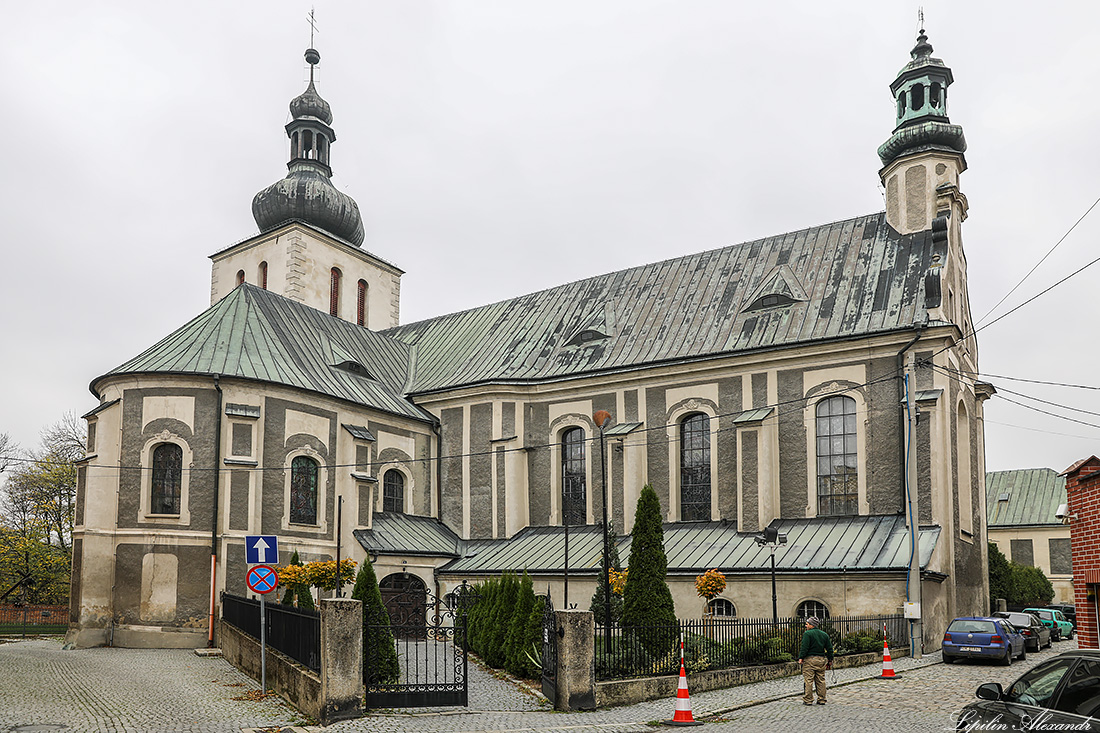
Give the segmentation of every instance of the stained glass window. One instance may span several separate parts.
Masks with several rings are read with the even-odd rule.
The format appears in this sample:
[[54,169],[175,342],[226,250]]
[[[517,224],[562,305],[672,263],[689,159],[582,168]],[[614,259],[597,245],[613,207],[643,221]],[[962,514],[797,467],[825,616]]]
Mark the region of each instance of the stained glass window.
[[816,435],[818,515],[858,515],[858,468],[856,414],[856,402],[852,397],[837,396],[820,401],[816,408]]
[[703,521],[711,519],[711,451],[709,417],[704,414],[698,413],[684,419],[680,427],[680,477],[681,521]]
[[182,448],[177,444],[165,443],[159,445],[154,449],[152,459],[152,475],[151,514],[179,514],[182,482]]
[[318,475],[318,465],[316,461],[304,456],[300,456],[293,459],[291,467],[290,512],[290,522],[301,524],[317,524]]
[[562,454],[562,492],[563,514],[568,525],[583,525],[587,523],[586,485],[585,431],[581,428],[571,428],[563,433],[561,442]]

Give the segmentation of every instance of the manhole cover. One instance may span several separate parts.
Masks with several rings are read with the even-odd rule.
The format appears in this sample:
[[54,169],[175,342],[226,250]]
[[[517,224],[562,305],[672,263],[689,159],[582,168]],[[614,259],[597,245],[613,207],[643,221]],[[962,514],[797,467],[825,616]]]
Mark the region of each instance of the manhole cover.
[[61,724],[37,724],[31,725],[19,726],[11,729],[12,733],[48,733],[65,730],[68,726]]

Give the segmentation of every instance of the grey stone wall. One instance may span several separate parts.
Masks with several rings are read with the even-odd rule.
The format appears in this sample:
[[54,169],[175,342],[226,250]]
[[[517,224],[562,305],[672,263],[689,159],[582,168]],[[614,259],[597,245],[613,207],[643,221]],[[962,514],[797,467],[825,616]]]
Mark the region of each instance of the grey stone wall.
[[[292,451],[308,446],[319,454],[322,464],[334,464],[337,431],[339,426],[335,412],[306,403],[266,397],[264,401],[263,417],[265,421],[263,450],[261,465],[272,467],[285,467],[287,457]],[[263,471],[261,533],[313,539],[334,537],[335,485],[335,470],[321,470],[319,477],[325,484],[318,486],[318,517],[321,513],[321,501],[325,505],[324,515],[327,519],[328,529],[322,535],[314,531],[283,528],[285,483],[286,479],[285,471]],[[326,440],[303,434],[285,436],[286,414],[289,409],[324,418],[330,423]]]
[[247,531],[249,522],[248,510],[249,506],[250,472],[246,470],[235,469],[230,472],[229,488],[230,498],[230,505],[228,523],[229,529],[235,531]]
[[[527,452],[528,468],[529,504],[530,523],[534,525],[545,526],[549,524],[550,514],[550,504],[549,489],[551,482],[551,454],[549,450],[536,448]],[[543,446],[547,441],[547,434],[549,422],[549,407],[544,403],[528,404],[525,419],[525,431],[524,446]]]
[[161,553],[175,555],[177,559],[176,611],[174,621],[162,624],[198,628],[205,628],[208,622],[210,586],[209,582],[210,554],[209,547],[195,546],[171,546],[147,544],[119,544],[115,559],[115,580],[113,604],[116,622],[124,624],[146,624],[150,622],[140,617],[143,559],[147,553]]
[[1050,562],[1050,570],[1051,574],[1072,574],[1072,564],[1069,538],[1049,538],[1048,543]]
[[895,357],[872,360],[868,365],[868,381],[872,383],[866,389],[868,413],[866,417],[867,497],[871,514],[893,514],[904,510],[902,482],[903,472],[900,465],[902,436],[901,423],[904,414],[900,400],[898,381],[889,377],[896,374],[897,365]]
[[669,496],[670,488],[668,484],[669,468],[667,440],[665,433],[657,428],[666,424],[667,418],[667,408],[664,388],[648,388],[646,392],[646,408],[645,427],[653,429],[648,434],[647,456],[648,462],[648,479],[661,503],[662,515],[667,515],[669,508]]
[[[779,473],[780,515],[784,517],[796,517],[805,516],[807,506],[807,471],[806,458],[808,441],[817,436],[807,433],[803,409],[792,409],[786,405],[800,406],[797,400],[804,398],[803,370],[782,371],[777,374],[778,400],[783,407],[777,408],[778,415]],[[753,521],[757,515],[751,514]]]
[[492,537],[493,518],[492,513],[492,456],[488,455],[492,430],[492,406],[489,402],[470,406],[470,428],[471,432],[470,449],[470,529],[471,539]]
[[[461,537],[463,529],[462,497],[463,493],[462,458],[445,458],[441,460],[442,492],[441,520]],[[441,422],[442,456],[460,456],[463,451],[463,408],[449,408],[441,410]]]
[[1010,545],[1011,561],[1021,565],[1034,566],[1034,551],[1032,539],[1010,539]]
[[718,505],[720,516],[724,519],[741,523],[737,513],[737,473],[738,469],[737,448],[737,431],[731,428],[731,416],[741,411],[743,399],[740,377],[719,380],[718,386],[719,400],[718,409],[720,414],[726,416],[720,422],[721,431],[717,434],[714,448],[717,452],[717,473]]
[[740,431],[742,450],[741,456],[742,504],[743,513],[739,520],[739,529],[746,532],[759,531],[759,496],[758,431],[745,429]]

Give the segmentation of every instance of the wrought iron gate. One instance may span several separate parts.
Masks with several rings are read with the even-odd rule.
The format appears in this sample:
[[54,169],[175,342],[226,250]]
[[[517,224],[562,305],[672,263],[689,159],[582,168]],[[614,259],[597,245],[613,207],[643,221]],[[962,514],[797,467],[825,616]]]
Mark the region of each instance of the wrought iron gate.
[[557,650],[558,632],[553,604],[549,594],[543,597],[544,605],[542,659],[542,693],[552,704],[556,704],[556,696]]
[[466,613],[474,598],[473,590],[464,583],[443,602],[425,589],[414,588],[386,598],[391,623],[369,623],[364,627],[365,645],[363,676],[365,687],[365,708],[393,708],[468,705],[468,668],[466,644]]

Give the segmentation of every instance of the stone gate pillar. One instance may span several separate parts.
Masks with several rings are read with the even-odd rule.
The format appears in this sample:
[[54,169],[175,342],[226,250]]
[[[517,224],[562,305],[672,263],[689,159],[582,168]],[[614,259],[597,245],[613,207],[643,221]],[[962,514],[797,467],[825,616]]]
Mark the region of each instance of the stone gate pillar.
[[555,611],[558,634],[557,657],[557,692],[556,709],[564,711],[596,709],[596,701],[594,630],[595,626],[593,614],[589,611],[573,610]]

